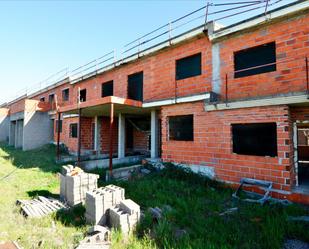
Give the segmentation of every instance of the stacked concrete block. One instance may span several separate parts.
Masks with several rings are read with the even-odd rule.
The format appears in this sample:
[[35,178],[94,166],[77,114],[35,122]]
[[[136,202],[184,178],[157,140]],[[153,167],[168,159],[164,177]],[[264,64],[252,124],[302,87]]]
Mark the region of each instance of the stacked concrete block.
[[124,200],[124,189],[114,185],[108,185],[108,186],[91,191],[88,191],[86,195],[86,212],[85,216],[88,223],[95,224],[99,224],[104,225],[107,221],[107,211],[114,206],[120,204],[121,201]]
[[80,203],[84,203],[86,198],[86,192],[93,190],[97,188],[97,182],[99,175],[85,173],[81,169],[73,168],[70,166],[64,166],[62,170],[64,175],[60,174],[60,198],[65,201],[71,206],[73,206]]
[[109,214],[109,221],[111,226],[115,228],[121,229],[122,233],[127,234],[128,234],[133,231],[140,219],[140,206],[131,200],[127,199],[120,202],[120,204],[110,209]]
[[110,190],[111,192],[112,190],[112,200],[113,206],[116,205],[120,204],[121,201],[125,199],[125,192],[124,188],[119,187],[115,185],[111,185],[113,184],[106,186],[105,188]]

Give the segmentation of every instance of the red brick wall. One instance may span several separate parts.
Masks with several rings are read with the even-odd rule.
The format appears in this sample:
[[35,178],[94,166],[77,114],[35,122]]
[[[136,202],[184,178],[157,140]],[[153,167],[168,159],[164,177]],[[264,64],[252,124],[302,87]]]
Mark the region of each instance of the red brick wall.
[[[36,100],[40,100],[43,96],[45,98],[45,102],[48,102],[49,100],[49,95],[51,94],[55,94],[56,97],[57,95],[58,104],[60,107],[75,103],[76,103],[76,99],[73,99],[72,94],[72,90],[73,86],[68,83],[58,86],[52,89],[41,93],[31,98],[32,99]],[[62,90],[66,89],[69,88],[69,101],[63,101],[62,96]],[[55,107],[56,106],[53,106],[53,110]]]
[[[289,111],[287,107],[283,106],[252,108],[222,111],[206,112],[203,109],[203,102],[198,103],[182,104],[171,106],[162,107],[162,157],[164,161],[171,161],[180,163],[206,165],[214,168],[218,179],[237,184],[242,177],[246,177],[267,180],[274,182],[274,188],[281,190],[290,190],[291,147],[285,143],[291,141],[291,132],[289,120]],[[255,123],[258,122],[277,122],[278,157],[269,157],[240,155],[232,153],[232,147],[231,124],[236,123]],[[194,141],[169,141],[167,131],[167,117],[175,115],[184,115],[186,114],[194,114]]]
[[[73,94],[75,99],[77,95],[78,89],[87,89],[87,100],[92,99],[101,99],[101,84],[108,81],[113,80],[114,82],[114,96],[125,98],[127,98],[127,81],[128,75],[142,71],[144,72],[144,101],[156,100],[173,97],[175,96],[175,88],[177,82],[177,88],[176,92],[178,96],[190,95],[198,93],[210,91],[211,87],[210,76],[211,78],[211,50],[210,43],[207,37],[203,36],[201,38],[167,49],[153,55],[144,57],[134,62],[127,64],[121,66],[97,76],[80,82],[73,86]],[[202,75],[182,80],[175,81],[175,60],[202,52]]]
[[[60,141],[66,145],[70,151],[75,152],[77,152],[78,144],[78,139],[76,138],[71,138],[70,135],[70,124],[77,123],[78,123],[78,117],[73,117],[75,118],[67,118],[63,119],[62,127],[62,131],[60,134]],[[56,121],[55,119],[54,128],[54,141],[57,141],[56,125]]]
[[142,152],[149,151],[148,145],[149,143],[149,137],[150,133],[146,132],[141,132],[134,128],[133,133],[133,143],[134,151],[138,151]]
[[[287,94],[293,92],[302,92],[306,90],[305,76],[305,58],[309,52],[309,14],[295,18],[286,19],[278,23],[268,25],[251,32],[247,31],[235,36],[222,41],[220,53],[221,63],[222,95],[225,96],[225,76],[228,72],[228,99],[238,99],[265,96],[280,94]],[[271,42],[276,41],[277,71],[234,79],[234,65],[233,52]],[[282,61],[289,60],[285,62]]]
[[[110,118],[108,117],[104,117],[102,118],[101,129],[101,151],[104,155],[105,154],[109,153],[110,139]],[[117,153],[118,151],[118,118],[114,118],[113,133],[113,153]]]
[[10,114],[12,114],[24,111],[25,109],[25,100],[27,99],[22,99],[14,103],[9,106],[10,112]]
[[84,117],[82,118],[81,133],[81,148],[87,150],[94,150],[94,146],[93,133],[94,132],[93,127],[94,119],[92,118]]

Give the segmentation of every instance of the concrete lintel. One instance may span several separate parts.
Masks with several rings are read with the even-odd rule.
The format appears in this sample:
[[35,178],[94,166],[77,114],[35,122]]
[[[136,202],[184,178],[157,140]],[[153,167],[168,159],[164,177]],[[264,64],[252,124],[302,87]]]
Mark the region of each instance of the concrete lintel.
[[232,109],[247,108],[265,106],[286,105],[309,103],[309,101],[308,96],[304,94],[305,95],[290,96],[282,97],[264,98],[256,100],[246,100],[240,101],[230,102],[226,104],[225,103],[215,104],[211,104],[205,103],[205,111],[212,111],[225,110]]
[[155,101],[151,102],[143,103],[142,107],[144,108],[155,107],[163,106],[167,105],[171,105],[180,103],[184,103],[200,101],[210,99],[210,93],[203,93],[205,94],[201,94],[189,96],[183,97],[173,98],[162,100]]
[[22,119],[24,119],[24,111],[16,113],[13,114],[10,114],[10,121],[16,121]]

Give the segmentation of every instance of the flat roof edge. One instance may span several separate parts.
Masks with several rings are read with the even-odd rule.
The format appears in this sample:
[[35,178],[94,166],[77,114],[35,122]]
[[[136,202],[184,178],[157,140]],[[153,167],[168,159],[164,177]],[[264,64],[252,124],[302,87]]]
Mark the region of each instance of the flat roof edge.
[[224,27],[214,31],[213,33],[209,34],[209,39],[212,41],[226,36],[246,29],[263,24],[267,21],[283,17],[287,15],[288,15],[309,9],[309,1],[307,0],[302,0],[300,1],[288,4],[267,12],[266,14],[261,14],[231,25],[226,27]]
[[205,25],[203,24],[179,35],[174,37],[170,40],[166,40],[141,51],[133,54],[115,62],[95,71],[88,73],[87,74],[75,79],[71,80],[72,85],[76,84],[81,81],[88,79],[98,74],[101,74],[105,72],[116,68],[124,64],[130,63],[142,58],[145,56],[158,52],[166,48],[171,47],[180,43],[198,36],[204,34],[205,29]]
[[68,77],[66,78],[61,80],[56,82],[56,83],[53,84],[46,87],[35,92],[28,95],[27,94],[28,98],[30,98],[34,97],[42,93],[63,85],[70,82],[70,78]]

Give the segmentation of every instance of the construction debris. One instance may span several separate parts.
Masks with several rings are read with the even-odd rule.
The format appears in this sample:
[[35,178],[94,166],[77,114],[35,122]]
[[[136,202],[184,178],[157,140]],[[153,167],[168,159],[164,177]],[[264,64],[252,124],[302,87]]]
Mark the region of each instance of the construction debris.
[[222,216],[233,213],[237,211],[238,211],[238,207],[234,207],[234,208],[227,209],[227,210],[219,214],[219,216]]
[[159,171],[164,169],[165,167],[163,163],[159,160],[155,159],[156,160],[148,159],[146,160],[145,158],[142,162],[143,165],[147,165],[147,164],[152,166],[155,169],[153,170]]
[[60,178],[60,198],[71,206],[78,205],[76,204],[84,203],[86,198],[86,191],[97,189],[97,180],[99,179],[99,175],[86,173],[81,169],[77,167],[74,168],[72,165],[62,166],[62,174],[59,174]]
[[21,205],[21,211],[26,217],[33,218],[38,218],[43,217],[61,209],[68,209],[69,207],[65,204],[56,199],[48,197],[38,196],[37,198],[30,200],[17,200],[17,205]]
[[107,227],[97,226],[96,226],[92,228],[92,232],[84,239],[81,241],[79,245],[76,249],[97,249],[95,248],[102,249],[109,249],[111,244],[111,240],[110,231]]
[[248,202],[255,203],[259,203],[263,205],[264,203],[270,199],[270,198],[269,194],[272,188],[272,182],[265,181],[248,178],[242,178],[240,182],[240,185],[236,191],[232,196],[234,198],[240,200],[240,197],[238,195],[243,186],[255,186],[260,188],[264,190],[265,192],[263,197],[259,199],[241,199],[242,200]]
[[308,243],[293,239],[289,240],[286,240],[284,244],[283,249],[309,249],[309,245]]
[[169,212],[172,210],[172,207],[168,205],[164,205],[162,208],[162,209],[158,207],[152,208],[151,206],[148,210],[152,216],[153,220],[157,222],[161,219],[164,213]]
[[309,216],[299,216],[295,217],[293,216],[289,216],[288,219],[288,221],[296,221],[309,222]]
[[158,221],[159,220],[162,218],[162,211],[161,209],[157,207],[153,208],[149,207],[151,208],[148,209],[152,216],[154,220]]
[[10,242],[0,242],[0,249],[21,249],[17,243],[18,242],[12,241]]

